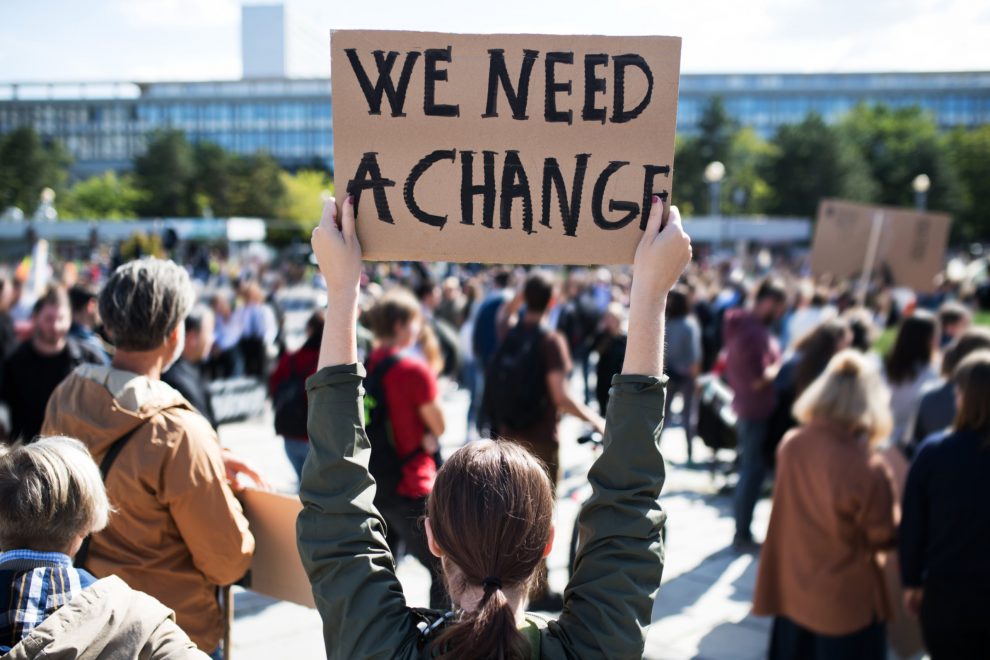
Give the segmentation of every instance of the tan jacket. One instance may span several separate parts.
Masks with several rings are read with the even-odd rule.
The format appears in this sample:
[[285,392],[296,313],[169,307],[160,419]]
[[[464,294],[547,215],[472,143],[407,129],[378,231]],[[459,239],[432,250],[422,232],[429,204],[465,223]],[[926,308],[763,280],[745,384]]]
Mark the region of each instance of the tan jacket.
[[49,400],[42,434],[64,434],[82,440],[99,464],[113,442],[134,428],[141,426],[123,448],[105,479],[111,503],[116,509],[107,528],[93,536],[85,567],[97,577],[116,574],[135,589],[147,592],[175,611],[178,623],[202,650],[210,653],[218,646],[224,627],[215,587],[235,582],[247,572],[255,544],[240,506],[226,482],[219,440],[207,421],[175,390],[163,382],[105,366],[85,365],[76,369],[54,392]]
[[187,659],[206,660],[207,656],[198,650],[185,633],[176,625],[172,612],[152,597],[130,588],[119,578],[112,576],[100,580],[81,592],[50,616],[7,654],[4,660],[29,660],[37,658],[56,660],[115,660],[121,658],[141,658],[145,660]]
[[817,633],[827,635],[845,635],[864,628],[874,622],[890,620],[891,609],[877,553],[894,546],[896,535],[896,508],[892,478],[879,454],[870,451],[864,440],[826,422],[814,422],[788,434],[777,451],[777,476],[767,539],[762,548],[753,609],[756,615],[784,616]]

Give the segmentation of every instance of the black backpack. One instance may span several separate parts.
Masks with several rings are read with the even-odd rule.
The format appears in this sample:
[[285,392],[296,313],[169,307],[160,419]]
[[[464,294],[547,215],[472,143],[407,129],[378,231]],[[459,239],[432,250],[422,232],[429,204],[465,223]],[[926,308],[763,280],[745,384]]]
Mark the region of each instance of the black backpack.
[[308,405],[305,385],[306,379],[297,369],[295,362],[296,356],[290,356],[289,361],[290,374],[277,387],[273,397],[274,419],[274,425],[276,433],[284,437],[293,438],[307,438]]
[[539,326],[528,326],[520,323],[511,330],[496,350],[486,370],[483,405],[496,430],[502,429],[516,431],[530,428],[539,422],[551,405],[550,396],[546,383],[546,371],[543,349],[546,332]]
[[377,483],[376,501],[394,495],[401,480],[403,467],[413,458],[423,452],[420,446],[404,457],[399,456],[395,444],[393,428],[390,419],[387,399],[383,383],[385,375],[400,359],[399,354],[393,354],[380,362],[369,374],[364,383],[365,430],[371,446],[371,455],[368,468]]

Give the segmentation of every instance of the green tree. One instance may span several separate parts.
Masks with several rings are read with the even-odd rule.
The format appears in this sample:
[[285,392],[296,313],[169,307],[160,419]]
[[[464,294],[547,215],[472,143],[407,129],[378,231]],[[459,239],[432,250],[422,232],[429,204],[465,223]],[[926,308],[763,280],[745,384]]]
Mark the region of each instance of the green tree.
[[725,162],[726,174],[722,184],[722,208],[726,214],[758,214],[765,213],[770,202],[771,189],[763,177],[764,163],[775,154],[774,148],[751,128],[747,127],[736,132],[731,139],[729,153]]
[[38,205],[41,191],[48,186],[57,192],[61,192],[67,177],[71,158],[64,146],[56,141],[44,141],[32,127],[22,127],[0,137],[0,212],[10,206],[17,206],[28,216],[32,215]]
[[208,206],[214,217],[227,217],[232,215],[232,207],[236,184],[236,175],[234,171],[236,157],[215,143],[203,141],[194,145],[195,175],[193,184],[195,197],[200,212],[205,212]]
[[296,223],[302,231],[311,231],[318,223],[321,217],[324,193],[333,193],[333,181],[325,172],[313,170],[301,170],[294,174],[282,172],[280,177],[285,191],[283,202],[277,213],[279,218]]
[[[728,161],[731,153],[733,140],[738,130],[738,125],[728,113],[720,97],[712,97],[703,110],[699,125],[700,133],[679,140],[676,147],[675,166],[675,185],[672,200],[679,205],[685,215],[708,213],[708,185],[703,178],[704,171],[709,162],[722,161],[729,173]],[[722,186],[722,194],[726,196],[726,186]]]
[[850,144],[837,129],[826,124],[819,115],[812,113],[799,124],[781,126],[771,141],[773,151],[761,168],[762,176],[769,188],[768,213],[779,215],[814,216],[820,199],[830,196],[859,201],[872,201],[876,194],[876,185],[871,176],[870,168],[854,145]]
[[911,182],[920,173],[926,173],[931,178],[931,190],[928,197],[929,208],[953,212],[957,210],[957,200],[959,193],[958,177],[948,157],[934,120],[919,107],[894,108],[884,105],[867,106],[861,103],[849,113],[839,125],[840,132],[856,146],[870,168],[872,178],[878,186],[876,201],[896,206],[913,207],[915,202]]
[[182,131],[174,130],[156,132],[152,137],[145,153],[135,159],[135,184],[145,195],[138,208],[139,213],[145,217],[179,217],[199,215],[200,211],[195,199],[196,164],[193,149]]
[[960,188],[957,212],[954,224],[954,233],[963,240],[986,240],[990,233],[990,161],[990,125],[984,125],[974,129],[957,129],[947,134],[944,142],[948,157],[959,178]]
[[60,215],[65,218],[110,219],[132,218],[137,216],[137,208],[144,200],[144,193],[135,187],[131,176],[118,177],[114,172],[106,172],[102,175],[94,176],[76,183],[62,196],[58,198]]
[[275,219],[284,199],[285,188],[280,176],[282,172],[277,162],[271,155],[264,152],[237,158],[233,164],[234,185],[231,197],[231,215],[257,217],[267,219]]

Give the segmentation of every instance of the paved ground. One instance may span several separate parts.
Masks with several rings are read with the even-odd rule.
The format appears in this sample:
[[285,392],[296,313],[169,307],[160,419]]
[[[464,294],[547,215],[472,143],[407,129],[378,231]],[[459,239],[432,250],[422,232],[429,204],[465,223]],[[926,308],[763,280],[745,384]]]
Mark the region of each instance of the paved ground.
[[[676,428],[665,431],[662,442],[669,469],[662,501],[669,515],[666,565],[663,583],[656,602],[645,657],[655,660],[690,658],[756,658],[765,656],[769,622],[749,615],[756,565],[752,556],[735,554],[728,548],[733,534],[731,498],[717,493],[724,481],[703,470],[684,467],[685,446],[683,433]],[[236,594],[236,616],[233,634],[235,660],[248,660],[277,657],[292,657],[300,660],[324,658],[321,622],[316,612],[290,603],[278,602],[243,590]],[[565,586],[570,532],[578,509],[584,477],[593,458],[592,451],[573,442],[580,428],[573,421],[565,426],[562,464],[564,471],[557,514],[558,542],[549,560],[551,586],[560,591]],[[222,442],[263,467],[277,488],[289,492],[295,488],[294,475],[271,428],[270,417],[222,427]],[[413,558],[402,560],[398,571],[411,605],[425,605],[428,598],[427,573]],[[442,442],[446,451],[456,449],[464,435],[465,394],[454,391],[444,396],[449,430]],[[757,508],[754,529],[758,539],[764,535],[770,506],[764,499]],[[711,453],[696,443],[695,457],[706,461]]]

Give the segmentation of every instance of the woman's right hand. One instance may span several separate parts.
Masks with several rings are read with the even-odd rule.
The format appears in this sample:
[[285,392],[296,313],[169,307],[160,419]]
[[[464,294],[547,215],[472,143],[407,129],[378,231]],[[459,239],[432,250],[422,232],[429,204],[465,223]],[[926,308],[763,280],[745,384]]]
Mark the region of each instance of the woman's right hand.
[[362,257],[361,248],[356,235],[353,196],[349,195],[342,206],[341,221],[336,218],[338,214],[334,197],[329,198],[324,205],[321,221],[312,233],[311,244],[322,274],[327,284],[328,297],[333,298],[336,294],[357,295],[362,268]]

